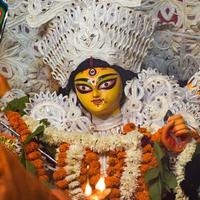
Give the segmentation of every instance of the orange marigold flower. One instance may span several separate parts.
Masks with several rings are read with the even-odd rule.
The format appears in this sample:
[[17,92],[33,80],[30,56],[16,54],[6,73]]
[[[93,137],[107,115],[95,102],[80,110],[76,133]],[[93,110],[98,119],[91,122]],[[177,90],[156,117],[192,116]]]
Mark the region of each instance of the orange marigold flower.
[[27,155],[28,160],[32,160],[30,161],[40,158],[41,155],[40,152],[36,151],[34,151],[30,153]]
[[90,167],[88,171],[88,175],[91,176],[92,176],[96,175],[100,173],[100,168],[98,167],[99,168],[95,167]]
[[145,164],[146,163],[147,163],[151,161],[153,154],[151,153],[146,153],[144,154],[143,154],[142,158]]
[[[144,180],[144,179],[141,175],[139,178],[138,176],[137,183],[138,185],[141,186],[143,184]],[[138,186],[137,190],[140,190],[140,187],[139,188]]]
[[108,163],[110,166],[114,166],[114,165],[118,164],[119,160],[116,158],[114,158],[110,157],[108,161]]
[[36,168],[42,168],[43,166],[43,161],[41,159],[37,159],[33,161],[32,162]]
[[16,112],[10,111],[6,111],[5,113],[7,117],[10,117],[14,115],[18,115],[18,113]]
[[123,132],[126,134],[134,130],[135,130],[136,127],[133,123],[129,123],[123,126]]
[[67,174],[67,173],[64,168],[60,168],[54,172],[53,175],[54,180],[60,180],[65,178]]
[[24,125],[19,125],[16,129],[15,127],[16,132],[20,133],[22,131],[28,128],[27,127],[24,123]]
[[145,153],[150,152],[152,152],[153,149],[151,145],[150,144],[146,145],[143,149],[144,154]]
[[100,162],[98,161],[93,161],[89,163],[89,168],[95,168],[99,169],[100,167]]
[[18,121],[14,122],[10,122],[11,127],[18,133],[19,132],[18,128],[20,127],[20,123],[19,125]]
[[[107,153],[110,158],[116,158],[117,153],[115,152],[117,151],[110,151]],[[119,149],[118,151],[120,152]]]
[[139,130],[138,131],[142,133],[148,132],[147,131],[147,129],[146,128],[141,127],[137,129]]
[[138,192],[136,195],[136,199],[139,200],[150,200],[149,195],[147,191],[141,191],[143,192]]
[[121,169],[109,168],[107,170],[107,175],[110,176],[114,176],[118,178],[122,177],[121,176],[122,169],[121,171]]
[[69,144],[65,143],[62,143],[59,148],[59,151],[62,152],[66,152],[69,148]]
[[28,136],[29,135],[21,135],[20,138],[21,143],[22,142],[26,141],[26,140]]
[[19,125],[22,126],[26,126],[28,128],[27,124],[26,124],[22,118],[20,117],[18,121]]
[[41,169],[37,169],[37,172],[39,176],[46,175],[46,172],[44,168],[39,168]]
[[118,171],[119,173],[118,169],[113,168],[115,167],[108,167],[107,172],[108,177],[109,176],[114,176]]
[[58,157],[58,159],[66,159],[66,152],[59,152]]
[[85,174],[83,175],[87,174],[88,170],[88,169],[81,166],[81,174]]
[[121,166],[125,165],[124,164],[124,159],[120,159],[116,165],[115,164],[116,167]]
[[154,168],[158,166],[157,158],[156,157],[152,157],[151,162],[150,160],[149,166],[152,168]]
[[144,173],[149,169],[147,168],[149,168],[147,164],[142,164],[140,167],[141,172]]
[[39,180],[43,182],[46,181],[46,183],[49,179],[47,175],[41,175],[43,176],[39,176]]
[[120,170],[122,168],[123,168],[124,163],[124,159],[123,162],[121,159],[114,167],[115,169]]
[[19,113],[11,111],[6,111],[5,113],[8,119],[11,120],[15,118],[18,119],[21,117]]
[[58,188],[62,189],[66,189],[68,187],[68,183],[66,179],[64,179],[62,180],[56,181],[55,184]]
[[114,176],[109,176],[105,178],[105,183],[108,188],[117,187],[119,187],[120,183],[120,178],[118,178]]
[[25,146],[25,152],[28,154],[36,150],[39,146],[36,142],[32,141],[30,143]]
[[98,160],[99,158],[99,157],[96,153],[92,152],[89,152],[85,154],[85,159],[89,161],[90,162],[93,160]]
[[111,192],[109,196],[110,199],[117,198],[121,197],[120,196],[120,190],[116,188],[113,188],[112,187]]
[[8,119],[9,122],[11,126],[15,131],[17,127],[18,128],[20,125],[18,122],[18,118],[11,118],[13,119]]
[[65,164],[67,164],[65,160],[67,159],[65,158],[58,158],[57,163],[58,168],[59,167],[63,167],[67,165]]

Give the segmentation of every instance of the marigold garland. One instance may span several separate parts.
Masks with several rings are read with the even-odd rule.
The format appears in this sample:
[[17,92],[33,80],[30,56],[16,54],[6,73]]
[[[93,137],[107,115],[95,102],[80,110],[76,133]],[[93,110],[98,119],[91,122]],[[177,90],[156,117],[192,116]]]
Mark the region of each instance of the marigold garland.
[[108,175],[105,179],[105,181],[107,188],[111,188],[111,192],[109,196],[108,195],[108,199],[115,199],[120,198],[120,182],[123,170],[124,163],[126,155],[125,151],[124,149],[120,149],[122,150],[111,151],[108,153],[109,159],[108,157],[108,162],[107,175]]
[[96,185],[100,177],[100,169],[99,156],[98,154],[94,152],[89,149],[87,149],[85,154],[83,158],[81,163],[80,178],[80,182],[82,186],[83,191],[85,191],[85,187],[87,182],[89,182],[89,183],[93,190],[94,188],[95,190],[95,185]]
[[63,143],[59,146],[58,151],[58,152],[56,156],[57,163],[57,167],[56,170],[53,175],[53,178],[55,182],[55,185],[59,188],[63,190],[66,190],[68,187],[68,181],[65,179],[67,175],[67,173],[65,169],[66,164],[67,165],[66,161],[67,153],[66,155],[68,148],[69,150],[69,145],[65,143]]
[[[37,142],[32,140],[27,144],[24,145],[24,148],[26,155],[27,160],[31,162],[34,166],[36,170],[39,180],[44,181],[48,181],[48,177],[46,171],[44,167],[44,163],[42,159],[41,153],[38,150],[39,146]],[[7,117],[11,127],[21,136],[19,138],[21,143],[23,143],[31,133],[31,132],[28,128],[28,127],[18,112],[9,111],[5,113]]]

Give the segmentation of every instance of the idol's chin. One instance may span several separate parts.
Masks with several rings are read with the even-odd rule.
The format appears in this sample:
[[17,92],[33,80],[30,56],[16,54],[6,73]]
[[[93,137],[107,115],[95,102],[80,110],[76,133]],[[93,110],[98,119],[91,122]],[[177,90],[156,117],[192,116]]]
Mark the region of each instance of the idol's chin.
[[[109,110],[107,107],[106,109],[104,108],[99,109],[101,108],[95,110],[91,110],[90,112],[92,115],[93,116],[97,117],[95,118],[105,119],[105,120],[112,116],[116,111],[115,109]],[[117,109],[117,111],[119,110],[121,109]]]
[[98,109],[92,110],[89,112],[93,115],[91,116],[95,116],[97,118],[106,119],[110,117],[112,113],[110,111],[109,113],[107,109],[100,108],[102,109]]

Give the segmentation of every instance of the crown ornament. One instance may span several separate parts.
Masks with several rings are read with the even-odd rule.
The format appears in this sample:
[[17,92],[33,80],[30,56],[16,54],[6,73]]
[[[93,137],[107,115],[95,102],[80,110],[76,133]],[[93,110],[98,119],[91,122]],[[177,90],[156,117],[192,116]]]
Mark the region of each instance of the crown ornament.
[[[52,69],[52,74],[55,79],[59,81],[63,88],[66,84],[72,71],[74,71],[81,62],[90,57],[103,60],[107,62],[111,65],[117,65],[135,72],[139,72],[143,60],[152,41],[151,36],[154,30],[155,22],[149,19],[150,18],[133,9],[133,1],[108,1],[98,0],[80,1],[51,1],[52,7],[40,12],[33,9],[33,3],[37,1],[32,1],[32,7],[29,5],[29,10],[30,14],[27,18],[28,24],[37,27],[50,20],[49,27],[46,34],[36,44],[41,54],[42,54],[44,63],[49,65]],[[42,7],[34,5],[36,7]]]

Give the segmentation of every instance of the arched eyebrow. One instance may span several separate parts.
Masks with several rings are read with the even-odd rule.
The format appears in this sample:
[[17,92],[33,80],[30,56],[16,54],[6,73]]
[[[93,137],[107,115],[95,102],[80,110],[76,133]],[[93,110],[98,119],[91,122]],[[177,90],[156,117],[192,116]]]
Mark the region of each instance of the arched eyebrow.
[[89,79],[87,78],[79,78],[81,79],[76,79],[75,82],[78,81],[89,82]]
[[100,81],[105,78],[110,76],[117,75],[119,74],[115,73],[111,73],[109,74],[105,74],[99,77],[98,80],[99,81]]

